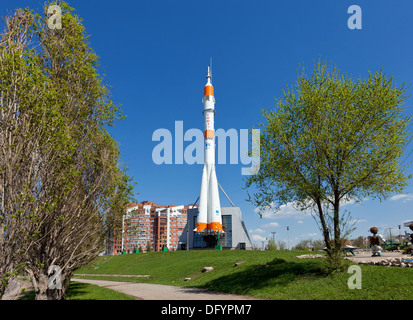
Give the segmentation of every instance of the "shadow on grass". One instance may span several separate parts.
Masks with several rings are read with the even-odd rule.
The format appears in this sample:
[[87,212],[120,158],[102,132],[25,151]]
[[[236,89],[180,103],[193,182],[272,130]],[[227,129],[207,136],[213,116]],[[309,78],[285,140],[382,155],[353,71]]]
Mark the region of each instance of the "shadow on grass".
[[267,287],[284,287],[292,282],[305,277],[325,277],[326,275],[323,270],[322,265],[319,261],[293,262],[292,261],[273,261],[264,266],[256,265],[250,266],[238,272],[216,278],[204,284],[199,286],[200,287],[210,290],[246,295],[250,294],[254,291],[266,288]]
[[88,288],[87,290],[88,284],[76,282],[71,282],[69,287],[66,293],[66,299],[69,299],[81,296],[87,293],[88,293]]
[[35,292],[34,290],[31,290],[27,291],[19,298],[17,299],[20,300],[35,300]]
[[[67,290],[65,299],[75,298],[82,295],[87,293],[87,284],[82,283],[78,283],[72,282]],[[23,296],[18,299],[20,300],[35,300],[35,294],[34,290],[31,290],[26,292]]]

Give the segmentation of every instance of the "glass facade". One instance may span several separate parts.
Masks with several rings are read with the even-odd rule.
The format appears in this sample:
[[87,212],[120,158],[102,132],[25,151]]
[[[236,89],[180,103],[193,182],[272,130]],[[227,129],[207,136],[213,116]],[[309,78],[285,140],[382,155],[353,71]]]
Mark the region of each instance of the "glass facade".
[[223,229],[225,233],[225,236],[221,239],[219,244],[223,246],[224,247],[232,247],[232,216],[230,215],[223,215],[222,218]]

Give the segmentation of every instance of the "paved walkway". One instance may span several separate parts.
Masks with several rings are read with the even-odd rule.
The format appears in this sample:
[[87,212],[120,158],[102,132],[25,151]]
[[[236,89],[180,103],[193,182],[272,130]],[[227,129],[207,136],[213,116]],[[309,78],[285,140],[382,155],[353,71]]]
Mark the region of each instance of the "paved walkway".
[[144,283],[126,282],[102,280],[80,279],[74,278],[70,280],[73,281],[92,284],[107,288],[144,300],[261,300],[256,298],[248,296],[229,294],[209,291],[204,289],[183,287]]

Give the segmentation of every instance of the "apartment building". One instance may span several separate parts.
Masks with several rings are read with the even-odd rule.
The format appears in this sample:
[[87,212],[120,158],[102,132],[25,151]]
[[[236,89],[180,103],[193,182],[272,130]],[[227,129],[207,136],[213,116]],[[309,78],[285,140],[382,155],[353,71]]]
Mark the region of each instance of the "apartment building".
[[187,222],[187,210],[193,207],[197,209],[197,205],[172,205],[162,206],[150,201],[144,201],[140,203],[132,203],[127,206],[126,212],[123,217],[122,230],[122,236],[117,238],[113,241],[108,241],[107,254],[133,253],[137,250],[144,251],[178,250],[179,240]]

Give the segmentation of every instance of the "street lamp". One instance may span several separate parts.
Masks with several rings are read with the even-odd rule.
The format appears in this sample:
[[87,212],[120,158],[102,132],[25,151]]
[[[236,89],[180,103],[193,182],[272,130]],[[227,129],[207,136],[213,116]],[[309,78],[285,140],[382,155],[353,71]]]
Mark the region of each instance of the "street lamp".
[[290,248],[289,234],[289,226],[287,226],[288,241],[288,245],[287,249],[290,250],[290,249],[289,246]]
[[262,243],[262,251],[264,251],[264,244],[266,240],[268,240],[268,238],[265,238],[264,242],[263,240]]

